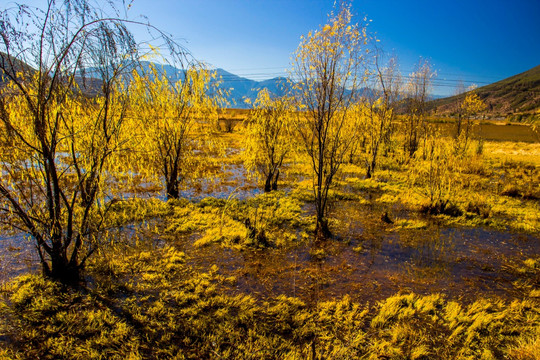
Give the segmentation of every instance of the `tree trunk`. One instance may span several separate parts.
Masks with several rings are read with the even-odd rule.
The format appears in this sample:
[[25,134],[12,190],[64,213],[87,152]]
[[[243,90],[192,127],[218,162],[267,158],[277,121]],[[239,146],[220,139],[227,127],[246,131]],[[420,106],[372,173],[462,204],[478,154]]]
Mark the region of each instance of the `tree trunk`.
[[277,189],[277,184],[280,172],[279,173],[279,168],[278,170],[276,170],[274,178],[273,176],[272,186],[272,190],[276,191]]
[[76,265],[71,264],[68,258],[61,254],[53,253],[51,256],[51,261],[50,268],[47,264],[43,264],[43,269],[44,275],[61,282],[65,284],[73,284],[78,283],[81,279],[80,267]]
[[315,239],[318,241],[322,241],[331,238],[332,235],[329,228],[326,218],[318,216],[317,217],[317,222],[315,232]]
[[458,116],[457,129],[456,138],[460,138],[459,137],[461,133],[462,120],[461,115]]
[[173,165],[171,170],[169,171],[171,172],[166,172],[167,175],[165,176],[166,186],[166,190],[167,200],[172,199],[178,199],[179,197],[179,188],[180,182],[178,178],[178,171],[177,167]]
[[368,162],[366,175],[366,179],[367,179],[371,178],[374,172],[376,165],[377,152],[378,144],[375,148],[370,162]]
[[264,191],[266,193],[271,191],[272,189],[272,174],[270,173],[267,177],[265,182]]
[[372,176],[372,169],[371,165],[368,165],[367,168],[366,175],[366,179],[370,179]]
[[178,180],[168,180],[166,184],[166,191],[167,199],[178,199],[179,197],[179,187]]
[[267,175],[264,187],[264,193],[277,190],[277,184],[279,176],[279,169],[274,172],[271,172]]
[[413,134],[410,140],[409,147],[409,157],[412,158],[413,158],[415,153],[416,153],[418,146],[417,135],[415,134],[417,133]]

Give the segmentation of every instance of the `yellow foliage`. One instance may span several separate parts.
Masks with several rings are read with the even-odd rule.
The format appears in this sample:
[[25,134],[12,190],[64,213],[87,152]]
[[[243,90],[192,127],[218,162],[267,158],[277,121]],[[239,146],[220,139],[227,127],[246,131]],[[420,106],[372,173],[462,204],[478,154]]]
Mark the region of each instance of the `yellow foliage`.
[[251,114],[244,122],[246,131],[243,140],[243,150],[242,155],[246,169],[251,173],[255,173],[261,180],[265,181],[264,191],[277,190],[277,183],[284,160],[289,156],[294,149],[293,138],[291,126],[292,124],[291,117],[294,116],[292,106],[292,98],[287,97],[273,98],[266,89],[262,89],[259,93],[254,105],[255,110]]
[[217,109],[224,101],[221,93],[218,88],[219,82],[216,78],[216,73],[208,70],[203,66],[193,66],[186,70],[184,78],[172,84],[164,71],[160,72],[155,66],[151,66],[149,74],[142,75],[135,71],[129,87],[133,117],[133,147],[138,150],[139,161],[135,169],[142,173],[148,178],[160,184],[165,179],[166,191],[168,198],[177,198],[183,181],[208,176],[208,157],[201,156],[201,153],[220,153],[222,149],[218,138],[213,136],[213,124],[218,120]]
[[477,95],[474,91],[467,93],[467,94],[461,105],[462,108],[468,116],[472,116],[475,115],[480,112],[484,111],[486,108],[486,104],[479,98],[478,93]]
[[[46,74],[36,72],[29,76],[9,82],[0,89],[2,112],[0,124],[0,143],[4,150],[0,154],[0,167],[3,173],[0,177],[0,207],[9,225],[14,229],[26,232],[35,239],[43,265],[55,276],[77,276],[79,263],[95,250],[98,242],[103,238],[103,221],[108,211],[109,200],[123,197],[122,191],[131,180],[129,149],[126,144],[130,136],[125,116],[127,95],[122,81],[118,78],[110,79],[107,90],[103,95],[92,98],[85,97],[76,85],[58,84],[46,84],[49,80]],[[43,87],[48,87],[49,94],[42,94]]]
[[352,23],[352,14],[349,3],[341,3],[336,14],[330,13],[329,22],[318,31],[310,33],[303,38],[293,58],[293,68],[291,76],[295,81],[294,89],[301,114],[295,118],[295,126],[299,134],[301,145],[310,162],[313,182],[312,187],[315,198],[317,226],[316,228],[317,236],[323,238],[329,235],[328,222],[326,218],[328,194],[335,176],[358,135],[358,128],[355,123],[355,118],[351,116],[351,107],[356,101],[361,85],[367,80],[363,66],[367,52],[366,42],[367,38],[365,28]]

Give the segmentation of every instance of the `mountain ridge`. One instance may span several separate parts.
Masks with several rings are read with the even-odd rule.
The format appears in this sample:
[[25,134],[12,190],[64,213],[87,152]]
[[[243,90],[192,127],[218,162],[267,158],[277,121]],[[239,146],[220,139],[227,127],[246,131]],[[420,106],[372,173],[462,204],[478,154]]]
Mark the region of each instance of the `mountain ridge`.
[[[277,96],[284,95],[289,88],[287,79],[283,77],[276,77],[264,80],[258,81],[239,76],[221,68],[211,69],[211,71],[216,71],[217,77],[217,81],[221,82],[219,87],[227,92],[226,99],[230,107],[245,109],[252,107],[245,101],[248,100],[253,103],[257,97],[258,92],[263,89],[267,89],[271,93]],[[180,80],[185,73],[185,70],[177,68],[171,65],[165,64],[159,64],[147,61],[141,61],[142,71],[149,70],[150,65],[162,70],[167,74],[170,81],[174,82]]]
[[[267,89],[271,93],[277,96],[285,94],[288,89],[287,83],[287,79],[282,77],[277,77],[260,81],[249,79],[235,74],[221,68],[211,69],[211,71],[216,71],[217,77],[216,81],[220,82],[219,86],[222,90],[226,90],[226,99],[229,107],[242,108],[244,109],[252,107],[246,101],[254,102],[259,91],[263,89]],[[147,72],[153,66],[160,71],[164,71],[171,82],[175,82],[182,79],[185,74],[185,70],[177,68],[168,64],[162,64],[146,61],[140,62],[141,72]]]
[[[492,116],[507,116],[518,113],[523,114],[532,114],[540,112],[540,65],[539,65],[528,70],[493,83],[478,88],[474,90],[478,95],[487,105],[487,113]],[[462,94],[434,100],[428,103],[428,109],[434,113],[440,115],[451,115],[456,112],[457,106],[465,97],[468,92]]]
[[[499,117],[507,117],[516,114],[530,114],[534,115],[540,113],[540,65],[531,69],[488,85],[483,86],[474,90],[487,105],[487,115]],[[288,79],[279,77],[258,81],[239,76],[221,68],[211,69],[217,73],[217,81],[221,81],[219,87],[227,92],[226,98],[229,107],[234,108],[246,109],[251,107],[246,100],[253,103],[259,91],[265,89],[277,96],[283,95],[291,88]],[[435,115],[451,116],[456,113],[457,107],[465,97],[467,93],[463,93],[458,95],[431,100],[427,104],[428,111]],[[180,80],[185,74],[185,70],[177,68],[169,64],[160,64],[148,61],[143,61],[137,64],[142,72],[148,71],[152,65],[166,73],[168,78],[173,82]],[[101,77],[96,69],[85,69],[85,80],[79,79],[81,84],[88,83],[84,86],[89,94],[93,94],[93,88],[100,85],[95,81]],[[30,66],[15,58],[13,62],[17,68],[33,69]],[[0,53],[0,61],[7,61],[9,57],[5,53]],[[7,81],[4,74],[0,71],[0,83]],[[374,90],[367,89],[370,93]]]

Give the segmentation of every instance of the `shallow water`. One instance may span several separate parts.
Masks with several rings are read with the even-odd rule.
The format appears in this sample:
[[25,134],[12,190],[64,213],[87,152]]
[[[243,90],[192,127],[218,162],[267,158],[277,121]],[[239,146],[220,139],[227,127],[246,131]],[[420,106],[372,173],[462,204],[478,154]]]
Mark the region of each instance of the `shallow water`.
[[[192,246],[198,235],[180,236],[174,240],[176,245],[188,255],[190,264],[205,272],[213,265],[218,265],[222,274],[235,276],[237,280],[234,291],[262,298],[279,295],[298,296],[310,303],[347,294],[358,301],[377,301],[401,291],[412,291],[422,294],[441,292],[452,298],[473,299],[479,295],[511,298],[517,294],[511,283],[516,277],[507,271],[508,266],[540,254],[540,236],[483,228],[454,227],[442,226],[435,219],[407,211],[397,204],[387,208],[375,205],[361,205],[353,201],[340,201],[331,207],[332,228],[335,238],[322,244],[299,242],[283,249],[247,250],[241,251],[222,248],[218,244],[198,249]],[[262,192],[254,180],[246,180],[245,170],[241,164],[223,164],[222,175],[217,181],[203,181],[199,187],[183,192],[181,196],[195,201],[205,197],[246,199]],[[33,243],[19,234],[1,236],[0,241],[0,282],[29,271],[37,271],[39,267]],[[392,230],[393,226],[382,222],[380,218],[386,210],[392,218],[417,218],[428,223],[428,228],[420,230]],[[115,236],[122,237],[138,236],[137,225],[120,228]],[[313,204],[308,203],[304,209],[306,215],[314,215]],[[156,238],[152,241],[164,242],[169,240]]]
[[0,284],[7,282],[11,278],[30,272],[38,271],[39,267],[39,258],[35,249],[33,241],[22,234],[18,233],[12,234],[0,233]]
[[223,164],[220,172],[221,176],[215,180],[209,179],[201,179],[195,187],[181,191],[180,197],[188,199],[193,201],[200,200],[207,197],[213,197],[219,199],[235,198],[241,200],[261,194],[262,191],[254,179],[249,180],[243,164]]
[[[533,131],[530,126],[517,124],[495,123],[484,123],[482,124],[475,124],[472,128],[472,138],[477,139],[481,139],[489,141],[506,141],[529,142],[539,142],[540,138]],[[445,135],[452,136],[457,132],[457,125],[454,123],[439,123],[435,126]]]
[[[258,195],[262,192],[254,179],[248,180],[243,164],[236,164],[222,164],[220,172],[221,176],[215,179],[201,179],[197,186],[181,192],[180,197],[193,201],[198,201],[207,197],[222,199],[232,198],[241,200]],[[37,271],[40,267],[34,240],[18,232],[11,233],[0,229],[0,284],[16,276],[33,271]],[[154,183],[139,182],[137,191],[123,194],[126,199],[135,197],[142,198],[155,198],[165,201],[166,197],[164,190],[157,189]],[[139,224],[131,224],[109,232],[109,235],[118,238],[136,237]]]
[[[187,254],[189,264],[202,271],[208,271],[215,263],[222,274],[237,277],[234,292],[249,294],[261,299],[276,295],[298,296],[310,303],[342,296],[346,294],[359,301],[378,301],[401,291],[423,294],[438,292],[466,301],[481,296],[485,297],[496,296],[510,299],[517,295],[512,283],[516,277],[506,270],[509,264],[519,263],[526,259],[540,254],[540,240],[538,236],[484,228],[444,227],[426,218],[429,224],[425,230],[391,230],[392,226],[380,221],[381,209],[360,206],[353,202],[343,201],[330,215],[337,220],[332,228],[335,238],[321,244],[306,242],[294,244],[287,248],[239,251],[215,245],[199,248],[192,246],[198,235],[180,236],[173,240],[176,246]],[[2,236],[0,243],[0,281],[4,282],[13,277],[31,271],[39,271],[39,264],[32,241],[20,235]],[[125,226],[110,235],[119,237],[140,236],[137,225]],[[154,235],[156,244],[171,241]]]
[[[234,275],[237,279],[236,292],[250,294],[260,298],[280,295],[299,296],[309,303],[334,298],[347,294],[358,301],[374,301],[383,299],[400,291],[428,294],[438,292],[467,301],[479,296],[511,298],[517,295],[512,283],[516,277],[506,270],[509,264],[518,263],[530,257],[540,255],[540,239],[536,236],[483,228],[445,227],[432,223],[426,229],[389,231],[390,226],[381,222],[379,213],[345,202],[343,207],[332,215],[346,225],[332,230],[337,239],[330,240],[323,244],[302,244],[286,249],[276,249],[237,251],[213,245],[200,249],[192,247],[191,240],[182,239],[177,244],[191,257],[190,263],[201,270],[206,270],[215,263],[224,275]],[[354,225],[346,224],[347,220]]]

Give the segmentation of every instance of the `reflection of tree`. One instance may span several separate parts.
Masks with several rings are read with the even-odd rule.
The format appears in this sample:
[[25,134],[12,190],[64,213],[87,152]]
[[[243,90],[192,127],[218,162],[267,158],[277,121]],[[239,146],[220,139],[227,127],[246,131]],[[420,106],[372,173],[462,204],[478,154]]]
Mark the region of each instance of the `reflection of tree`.
[[410,254],[410,261],[403,264],[406,272],[418,278],[438,276],[437,277],[450,275],[452,268],[453,255],[455,251],[455,241],[453,232],[446,236],[441,232],[440,226],[435,229],[430,229],[430,231],[423,231],[419,233],[413,231],[408,234],[400,238],[400,246]]

